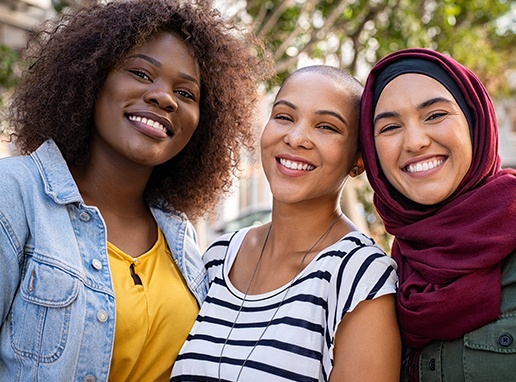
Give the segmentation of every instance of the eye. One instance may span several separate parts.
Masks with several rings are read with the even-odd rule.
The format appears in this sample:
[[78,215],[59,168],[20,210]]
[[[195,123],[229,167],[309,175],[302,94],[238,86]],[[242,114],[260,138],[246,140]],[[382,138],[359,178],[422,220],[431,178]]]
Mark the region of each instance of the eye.
[[334,126],[330,124],[322,124],[317,126],[318,129],[326,130],[336,132],[340,132],[340,130]]
[[386,134],[391,133],[400,128],[400,126],[395,124],[389,124],[382,127],[375,129],[376,135]]
[[194,94],[188,91],[184,90],[178,90],[174,92],[179,95],[181,96],[192,100],[196,100],[196,98]]
[[279,120],[288,121],[293,122],[293,118],[286,114],[278,114],[274,116],[274,119]]
[[129,72],[141,78],[152,82],[152,81],[149,75],[143,71],[139,70],[129,70]]
[[443,112],[439,111],[441,112],[434,112],[430,114],[426,120],[431,122],[438,121],[442,119],[448,115],[448,113],[447,112]]

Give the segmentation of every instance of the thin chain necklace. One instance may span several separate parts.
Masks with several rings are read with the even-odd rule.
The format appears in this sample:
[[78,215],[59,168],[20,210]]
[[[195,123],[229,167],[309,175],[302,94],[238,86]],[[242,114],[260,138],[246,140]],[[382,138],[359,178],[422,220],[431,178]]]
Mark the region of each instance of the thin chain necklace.
[[[299,274],[301,272],[302,266],[307,256],[316,246],[331,230],[343,214],[342,211],[333,222],[329,226],[326,230],[308,250],[304,253],[295,275],[290,282],[281,300],[267,324],[247,356],[244,360],[241,366],[236,379],[235,382],[239,382],[238,381],[246,363],[256,348],[278,312],[291,288],[295,279]],[[272,227],[272,222],[268,230],[258,259],[249,283],[246,289],[245,293],[234,321],[221,349],[218,366],[218,381],[221,382],[221,369],[223,353],[231,335],[235,327],[249,292],[250,288],[259,268],[264,252],[267,243],[269,238]]]

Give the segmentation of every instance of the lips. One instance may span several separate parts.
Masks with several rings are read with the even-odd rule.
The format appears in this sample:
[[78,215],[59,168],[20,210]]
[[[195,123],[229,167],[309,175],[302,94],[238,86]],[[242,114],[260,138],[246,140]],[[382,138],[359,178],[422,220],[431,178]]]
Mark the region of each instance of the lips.
[[423,161],[415,163],[410,164],[406,166],[405,166],[404,170],[409,173],[416,173],[431,170],[443,164],[445,160],[446,159],[442,157],[440,158],[436,158],[432,160]]
[[162,131],[167,134],[167,129],[160,123],[151,119],[148,119],[144,117],[143,118],[138,116],[129,116],[130,121],[135,121],[143,123],[148,125],[149,126]]
[[305,163],[290,160],[282,158],[279,158],[279,163],[285,167],[292,170],[313,171],[316,167],[312,165]]
[[132,121],[142,123],[152,128],[162,132],[170,136],[174,135],[172,126],[170,122],[164,118],[157,116],[148,116],[132,114],[128,114],[128,119]]

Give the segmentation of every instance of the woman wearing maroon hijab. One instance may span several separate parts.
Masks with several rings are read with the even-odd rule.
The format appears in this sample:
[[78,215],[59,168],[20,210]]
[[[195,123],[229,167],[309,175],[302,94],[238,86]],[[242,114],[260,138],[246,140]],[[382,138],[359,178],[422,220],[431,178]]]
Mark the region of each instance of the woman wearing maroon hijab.
[[375,193],[374,202],[388,232],[395,237],[391,255],[398,263],[400,286],[397,300],[399,321],[406,350],[402,373],[404,381],[508,381],[516,377],[516,171],[509,169],[502,170],[498,149],[498,128],[493,104],[483,85],[472,72],[447,56],[428,49],[406,49],[391,54],[378,62],[369,74],[362,101],[361,146],[369,180]]

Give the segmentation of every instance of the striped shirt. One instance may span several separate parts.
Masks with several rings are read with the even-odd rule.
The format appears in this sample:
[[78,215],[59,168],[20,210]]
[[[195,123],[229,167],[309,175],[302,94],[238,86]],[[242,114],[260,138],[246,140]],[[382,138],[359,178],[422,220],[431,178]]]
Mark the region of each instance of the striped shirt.
[[334,338],[339,323],[346,313],[351,311],[362,301],[397,292],[396,264],[370,238],[359,232],[349,233],[339,241],[321,251],[300,273],[292,282],[276,290],[263,294],[246,296],[242,307],[244,295],[231,284],[228,274],[249,227],[232,234],[226,234],[211,245],[203,256],[210,282],[210,290],[187,340],[183,346],[173,368],[171,381],[220,381],[231,382],[239,381],[244,382],[327,381],[332,368]]

